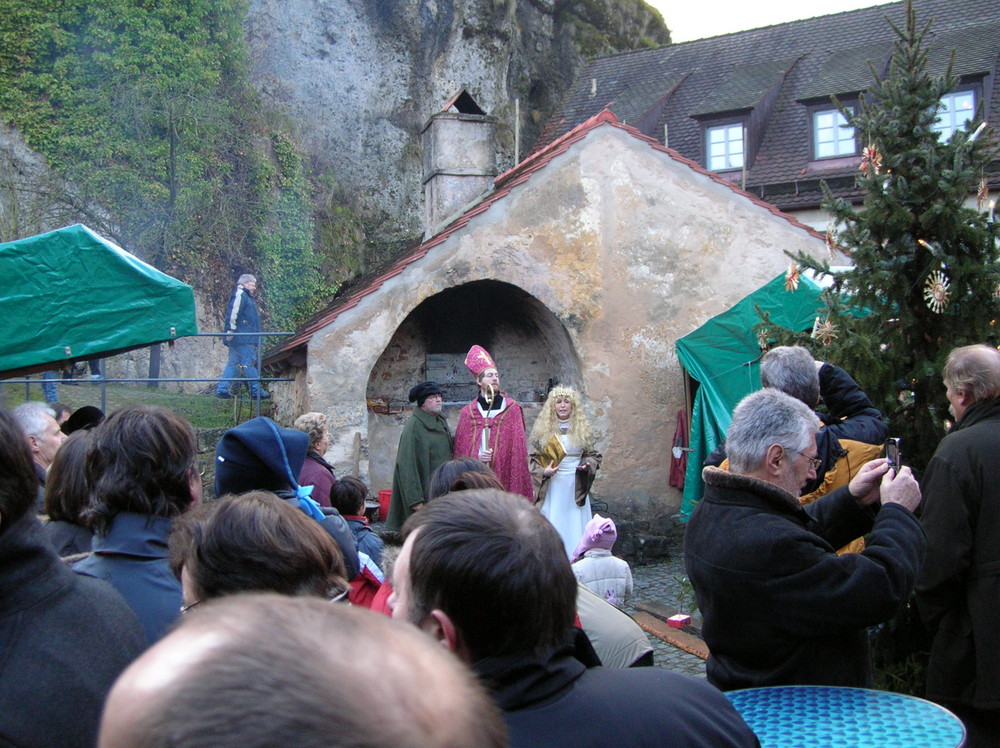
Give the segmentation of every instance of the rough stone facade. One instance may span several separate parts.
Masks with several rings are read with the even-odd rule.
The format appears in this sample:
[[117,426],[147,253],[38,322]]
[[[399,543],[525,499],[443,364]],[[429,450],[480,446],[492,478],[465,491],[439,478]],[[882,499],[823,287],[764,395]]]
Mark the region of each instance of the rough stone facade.
[[282,411],[321,410],[330,415],[333,437],[328,457],[342,470],[355,463],[374,491],[389,487],[399,432],[408,413],[403,407],[409,387],[432,370],[455,376],[447,414],[454,424],[459,407],[475,394],[471,376],[458,365],[471,343],[483,344],[497,360],[503,388],[527,404],[528,428],[536,413],[530,402],[540,400],[550,379],[574,385],[583,392],[605,462],[594,487],[595,499],[606,501],[616,515],[627,519],[669,516],[679,508],[680,494],[668,486],[669,452],[677,411],[685,407],[685,380],[674,349],[675,341],[771,279],[788,265],[785,251],[804,251],[818,257],[825,249],[821,236],[615,122],[599,118],[582,126],[577,140],[555,146],[497,181],[504,192],[420,247],[401,271],[388,273],[351,304],[335,312],[308,338],[304,389],[278,397]]

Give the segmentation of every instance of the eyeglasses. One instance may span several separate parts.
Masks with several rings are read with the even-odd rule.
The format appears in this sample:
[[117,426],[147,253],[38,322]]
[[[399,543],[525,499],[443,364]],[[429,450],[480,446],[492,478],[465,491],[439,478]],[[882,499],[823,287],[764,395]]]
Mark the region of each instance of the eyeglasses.
[[819,470],[823,463],[818,457],[812,457],[800,451],[797,451],[798,454],[806,458],[809,462],[813,470]]
[[180,608],[180,613],[184,614],[188,612],[192,609],[201,604],[202,600],[198,600],[189,604],[183,605]]

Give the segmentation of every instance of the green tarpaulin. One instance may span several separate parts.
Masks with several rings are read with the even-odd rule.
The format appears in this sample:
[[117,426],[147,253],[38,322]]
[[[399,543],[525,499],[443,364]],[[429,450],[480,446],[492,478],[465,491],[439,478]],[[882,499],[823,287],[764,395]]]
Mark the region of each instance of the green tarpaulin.
[[112,354],[197,333],[193,288],[151,267],[84,226],[76,225],[0,245],[0,374],[8,378],[55,367],[65,362]]
[[785,290],[785,275],[782,274],[677,342],[678,357],[690,376],[699,382],[692,409],[688,461],[680,516],[687,518],[703,494],[701,475],[703,461],[723,440],[736,404],[746,395],[760,388],[759,363],[762,352],[753,328],[761,321],[757,308],[769,314],[772,322],[793,330],[805,330],[812,327],[817,311],[823,306],[820,298],[821,288],[813,281],[803,275],[795,292]]

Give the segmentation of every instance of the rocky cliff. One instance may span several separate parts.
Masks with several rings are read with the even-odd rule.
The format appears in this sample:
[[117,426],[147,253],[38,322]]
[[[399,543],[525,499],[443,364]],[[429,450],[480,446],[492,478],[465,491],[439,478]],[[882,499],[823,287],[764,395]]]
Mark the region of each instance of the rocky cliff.
[[422,182],[421,129],[431,114],[441,109],[459,90],[467,89],[486,112],[499,118],[499,169],[513,165],[515,148],[515,100],[520,100],[520,151],[523,156],[584,61],[591,56],[669,42],[669,33],[657,13],[638,0],[314,0],[310,2],[251,0],[245,26],[252,65],[251,78],[269,107],[288,116],[300,146],[317,173],[332,173],[340,189],[377,229],[376,239],[389,240],[415,235],[421,230]]

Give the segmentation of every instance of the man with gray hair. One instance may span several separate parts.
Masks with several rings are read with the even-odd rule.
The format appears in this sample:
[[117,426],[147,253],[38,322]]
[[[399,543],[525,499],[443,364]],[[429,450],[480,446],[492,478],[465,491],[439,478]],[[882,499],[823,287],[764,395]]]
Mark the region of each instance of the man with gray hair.
[[31,453],[38,482],[38,491],[36,499],[36,512],[42,512],[44,504],[44,488],[48,469],[51,465],[56,453],[66,437],[55,418],[55,411],[45,403],[33,401],[20,404],[13,412],[14,418],[24,433]]
[[[802,486],[815,477],[817,465],[816,417],[806,404],[775,389],[765,388],[744,398],[737,407],[727,434],[730,472],[707,466],[703,473],[707,491],[689,521],[685,537],[685,563],[704,621],[703,634],[711,652],[707,665],[708,680],[722,690],[777,685],[822,685],[871,687],[872,676],[866,628],[891,619],[909,595],[925,554],[926,539],[912,512],[920,502],[920,489],[907,466],[895,473],[882,458],[865,464],[849,484],[804,507],[798,499]],[[835,549],[870,530],[868,546],[862,553],[837,556]]]
[[1000,390],[1000,352],[984,344],[953,349],[946,362],[943,379],[955,424],[939,445],[924,474],[926,502],[921,520],[928,537],[927,559],[916,585],[918,608],[932,638],[927,674],[927,697],[950,707],[964,719],[969,735],[968,746],[993,745],[1000,734],[1000,542]]
[[[799,346],[779,346],[767,352],[760,361],[761,386],[777,389],[795,398],[811,408],[823,403],[826,412],[813,412],[819,427],[816,437],[818,465],[814,476],[802,487],[800,501],[807,504],[841,486],[847,485],[863,464],[879,456],[888,431],[881,413],[851,376],[844,370],[828,362],[816,361],[808,350]],[[706,464],[725,467],[726,446],[722,445],[706,460]],[[849,550],[857,551],[863,548],[863,541],[850,544]]]
[[261,327],[260,318],[253,297],[257,288],[257,279],[252,274],[242,274],[238,280],[237,286],[229,301],[223,325],[226,334],[222,341],[229,347],[228,361],[216,390],[216,398],[232,399],[231,387],[233,383],[229,381],[236,376],[253,380],[246,383],[253,399],[269,399],[271,394],[262,389],[258,380],[259,374],[256,363]]

